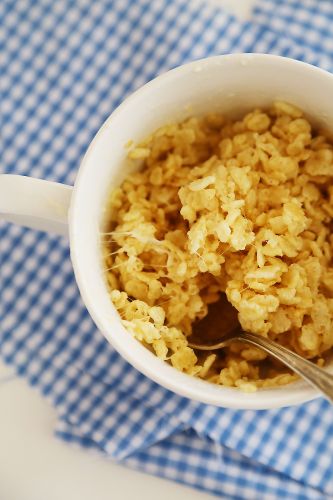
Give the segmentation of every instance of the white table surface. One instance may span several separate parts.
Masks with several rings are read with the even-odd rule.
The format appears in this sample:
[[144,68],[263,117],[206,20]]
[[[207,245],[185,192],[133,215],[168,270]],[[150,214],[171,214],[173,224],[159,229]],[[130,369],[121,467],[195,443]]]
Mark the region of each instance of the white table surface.
[[[140,500],[202,500],[213,498],[212,496],[175,483],[140,473],[115,464],[91,452],[66,444],[54,436],[55,412],[43,398],[23,380],[15,376],[11,370],[0,361],[0,500],[128,500],[133,498]],[[242,17],[247,17],[254,0],[206,0],[216,5],[222,5]]]
[[17,378],[9,368],[0,361],[0,500],[128,500],[134,498],[138,500],[195,500],[209,500],[212,496],[175,483],[143,474],[115,464],[93,453],[65,443],[54,436],[55,412],[36,390],[28,386],[25,380]]

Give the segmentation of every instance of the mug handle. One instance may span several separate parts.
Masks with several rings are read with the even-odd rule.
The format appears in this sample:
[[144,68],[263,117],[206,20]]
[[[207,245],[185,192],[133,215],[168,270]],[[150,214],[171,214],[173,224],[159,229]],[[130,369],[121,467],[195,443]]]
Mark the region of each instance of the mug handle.
[[0,177],[0,219],[15,223],[24,226],[61,235],[68,235],[68,213],[73,187],[58,183],[24,176],[7,174],[2,174]]

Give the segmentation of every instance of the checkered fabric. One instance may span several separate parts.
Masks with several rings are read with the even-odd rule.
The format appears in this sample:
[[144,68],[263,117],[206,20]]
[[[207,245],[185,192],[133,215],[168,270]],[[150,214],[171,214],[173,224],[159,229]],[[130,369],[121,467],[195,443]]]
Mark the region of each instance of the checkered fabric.
[[[56,433],[64,439],[96,450],[128,466],[194,486],[227,499],[316,499],[333,498],[333,408],[321,399],[296,407],[266,411],[238,411],[197,404],[165,390],[143,376],[123,360],[96,330],[80,298],[73,276],[67,240],[1,222],[0,230],[1,288],[1,357],[42,392],[56,408],[59,418]],[[2,0],[0,4],[1,90],[1,166],[4,171],[55,180],[72,184],[82,156],[98,128],[124,97],[159,73],[187,61],[215,54],[231,52],[267,52],[300,59],[333,71],[333,40],[332,36],[333,3],[325,0],[264,0],[256,4],[251,21],[242,22],[200,0],[38,0]]]

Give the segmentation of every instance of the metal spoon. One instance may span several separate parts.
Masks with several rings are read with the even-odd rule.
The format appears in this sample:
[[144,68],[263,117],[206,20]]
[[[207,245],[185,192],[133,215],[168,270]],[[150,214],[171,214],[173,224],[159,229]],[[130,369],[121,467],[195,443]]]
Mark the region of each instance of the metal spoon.
[[211,351],[221,349],[236,341],[246,342],[263,350],[277,359],[302,377],[313,386],[321,392],[333,404],[333,375],[274,341],[264,337],[243,331],[240,326],[237,319],[237,313],[223,295],[218,302],[209,306],[209,313],[205,318],[194,325],[193,334],[189,339],[189,346],[195,349],[205,351]]

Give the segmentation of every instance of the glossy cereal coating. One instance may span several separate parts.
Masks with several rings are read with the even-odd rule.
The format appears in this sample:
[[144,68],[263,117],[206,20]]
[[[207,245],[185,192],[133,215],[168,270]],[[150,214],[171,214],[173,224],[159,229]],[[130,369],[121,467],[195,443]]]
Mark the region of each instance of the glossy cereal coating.
[[258,387],[280,385],[294,380],[295,376],[272,367],[263,377],[260,368],[266,356],[263,352],[241,343],[234,343],[223,356],[212,354],[200,357],[186,344],[193,322],[207,315],[207,306],[217,300],[223,291],[238,312],[239,320],[244,329],[274,339],[306,357],[323,364],[321,356],[333,346],[332,314],[333,310],[332,226],[333,208],[333,146],[326,137],[315,133],[299,109],[287,103],[276,101],[268,111],[256,109],[235,123],[215,115],[189,119],[179,124],[166,125],[129,152],[129,157],[143,165],[139,171],[128,176],[121,186],[112,192],[108,209],[110,232],[104,239],[103,248],[111,297],[122,318],[125,327],[140,341],[179,370],[227,386],[235,386],[251,392]]

